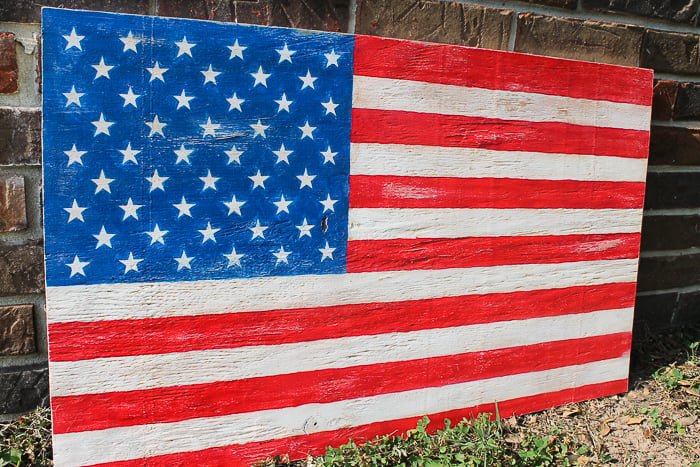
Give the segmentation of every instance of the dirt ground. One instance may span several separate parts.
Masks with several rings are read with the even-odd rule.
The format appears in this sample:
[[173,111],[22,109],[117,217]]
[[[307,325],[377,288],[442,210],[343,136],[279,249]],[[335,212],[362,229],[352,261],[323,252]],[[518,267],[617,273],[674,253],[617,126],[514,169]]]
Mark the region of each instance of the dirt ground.
[[511,418],[506,421],[512,434],[508,439],[517,444],[519,434],[526,430],[544,433],[558,430],[589,446],[593,456],[572,456],[568,459],[575,465],[606,465],[611,464],[637,466],[689,466],[700,467],[700,368],[700,348],[691,344],[700,342],[700,328],[688,328],[679,332],[652,335],[640,330],[634,339],[630,379],[630,391],[625,394],[588,401],[533,414]]

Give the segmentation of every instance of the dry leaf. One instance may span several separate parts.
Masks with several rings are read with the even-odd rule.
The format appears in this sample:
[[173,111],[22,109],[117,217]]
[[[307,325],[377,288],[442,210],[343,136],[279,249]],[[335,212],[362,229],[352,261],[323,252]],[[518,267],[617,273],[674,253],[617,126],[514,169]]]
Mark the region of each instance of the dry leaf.
[[700,396],[700,393],[691,388],[687,388],[686,387],[685,392],[691,395],[698,396]]
[[576,414],[580,413],[580,409],[577,407],[571,407],[573,408],[566,409],[564,410],[562,415],[565,417],[569,417]]
[[678,423],[683,427],[685,427],[693,424],[698,420],[697,416],[692,415],[690,416],[682,417],[678,419]]
[[634,425],[642,423],[644,420],[644,418],[638,417],[630,417],[626,422],[627,425]]
[[524,437],[522,433],[510,433],[512,434],[507,434],[505,437],[505,441],[512,444],[519,444],[523,442],[524,441]]
[[647,438],[652,438],[653,435],[652,434],[651,430],[648,428],[644,430],[644,437]]
[[605,436],[609,434],[611,430],[610,426],[609,426],[607,421],[603,421],[600,428],[600,432],[601,436]]
[[679,379],[678,384],[682,386],[689,387],[693,386],[693,384],[691,381],[685,380],[680,380]]

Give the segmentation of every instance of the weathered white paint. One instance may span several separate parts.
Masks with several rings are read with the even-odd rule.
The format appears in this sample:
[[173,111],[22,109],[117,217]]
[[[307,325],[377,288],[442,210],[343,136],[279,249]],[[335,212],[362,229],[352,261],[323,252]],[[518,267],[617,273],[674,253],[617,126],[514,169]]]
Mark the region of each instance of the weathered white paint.
[[337,338],[272,346],[266,345],[174,353],[105,358],[68,362],[51,362],[52,393],[53,397],[82,394],[149,389],[162,387],[209,383],[333,368],[343,368],[397,361],[404,361],[513,347],[632,331],[633,307],[559,316],[406,332]]
[[476,237],[594,234],[633,233],[639,232],[642,218],[642,209],[498,209],[488,208],[480,209],[436,208],[350,208],[349,213],[349,240],[395,239],[406,238],[449,238]]
[[312,304],[317,307],[359,303],[392,302],[474,294],[499,293],[636,281],[637,258],[550,264],[530,264],[434,270],[413,270],[333,275],[278,276],[241,279],[181,282],[131,283],[52,287],[47,288],[49,322],[89,322],[102,320],[135,319],[258,311],[281,309],[305,308]]
[[54,440],[56,465],[70,467],[173,453],[199,450],[213,447],[247,443],[345,428],[386,420],[400,419],[512,399],[626,378],[629,365],[629,357],[624,357],[585,364],[450,385],[321,404],[309,404],[301,406],[208,418],[193,419],[171,423],[152,424],[55,435]]
[[651,112],[650,106],[532,93],[466,87],[406,80],[361,76],[355,75],[353,85],[353,108],[360,108],[440,114],[535,122],[559,122],[580,125],[648,131]]
[[491,150],[487,149],[393,144],[353,143],[351,147],[350,175],[386,175],[428,177],[452,177],[475,178],[485,177],[548,180],[616,181],[642,182],[646,180],[647,159],[602,156]]

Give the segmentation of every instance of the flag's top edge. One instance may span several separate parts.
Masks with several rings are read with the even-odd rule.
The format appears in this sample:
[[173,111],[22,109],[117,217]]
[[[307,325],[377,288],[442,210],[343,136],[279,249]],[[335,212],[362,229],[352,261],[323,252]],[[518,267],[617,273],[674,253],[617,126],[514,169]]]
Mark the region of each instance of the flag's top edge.
[[340,32],[305,29],[292,28],[277,26],[273,26],[234,22],[227,22],[210,20],[152,15],[142,15],[130,13],[119,13],[91,10],[63,8],[59,8],[42,6],[42,26],[51,15],[60,14],[82,14],[101,15],[111,17],[120,17],[125,16],[129,17],[154,19],[170,21],[212,24],[247,27],[262,28],[268,28],[297,31],[302,34],[324,34],[341,35],[351,37],[356,35]]
[[[318,34],[328,34],[379,38],[380,37],[361,34],[354,34],[339,32],[304,29],[282,27],[233,22],[225,22],[209,20],[151,15],[141,15],[126,13],[118,13],[89,10],[47,7],[42,7],[42,25],[48,15],[52,15],[59,12],[86,13],[108,16],[125,16],[147,18],[157,18],[170,21],[178,21],[200,23],[211,23],[225,25],[236,25],[248,27],[261,27],[297,31],[301,33]],[[653,78],[653,70],[645,68],[622,65],[588,61],[519,52],[480,48],[446,43],[424,41],[412,39],[405,39],[390,37],[381,37],[382,40],[418,43],[454,49],[469,49],[478,50],[496,55],[509,54],[532,57],[536,57],[550,61],[558,61],[580,63],[588,63],[612,70],[620,69],[645,71],[650,82]]]

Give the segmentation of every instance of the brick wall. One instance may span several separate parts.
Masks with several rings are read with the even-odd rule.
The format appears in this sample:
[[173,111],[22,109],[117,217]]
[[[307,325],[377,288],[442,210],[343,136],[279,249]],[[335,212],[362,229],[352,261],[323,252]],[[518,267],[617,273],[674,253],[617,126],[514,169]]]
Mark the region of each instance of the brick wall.
[[0,414],[18,413],[47,402],[48,381],[45,322],[41,206],[41,154],[40,9],[43,5],[117,12],[195,18],[358,33],[432,41],[650,68],[656,75],[650,157],[635,326],[658,329],[700,319],[700,55],[699,0],[531,0],[527,1],[481,0],[454,2],[403,0],[20,0],[0,3]]

